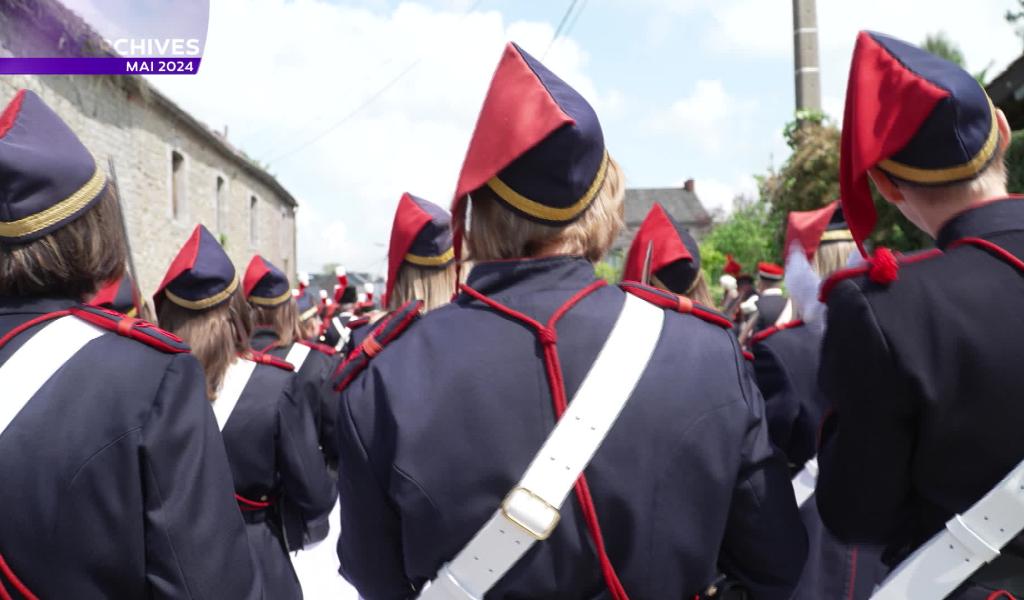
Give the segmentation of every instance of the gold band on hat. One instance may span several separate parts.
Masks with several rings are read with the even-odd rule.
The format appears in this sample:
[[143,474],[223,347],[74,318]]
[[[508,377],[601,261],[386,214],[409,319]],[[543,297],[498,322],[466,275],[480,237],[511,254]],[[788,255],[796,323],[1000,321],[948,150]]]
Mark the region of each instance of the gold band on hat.
[[583,195],[573,205],[563,208],[551,207],[526,197],[517,192],[497,176],[491,178],[486,184],[491,189],[503,200],[521,212],[539,219],[556,222],[567,222],[573,220],[588,207],[596,195],[604,181],[610,159],[606,150],[602,158],[601,163],[592,183]]
[[308,309],[304,312],[300,314],[300,320],[305,321],[310,319],[316,315],[318,311],[318,307],[315,305]]
[[208,298],[196,301],[188,300],[176,295],[166,288],[163,291],[167,298],[175,304],[184,308],[192,310],[204,310],[219,304],[228,299],[238,286],[238,280],[236,276],[232,281],[225,289]]
[[454,248],[449,248],[446,252],[437,256],[424,256],[407,253],[404,257],[405,261],[417,266],[434,267],[439,267],[451,262],[454,258]]
[[838,229],[824,232],[820,238],[821,242],[844,241],[853,241],[854,239],[852,233],[849,229]]
[[293,295],[290,289],[276,298],[266,298],[252,295],[247,299],[253,303],[262,306],[275,306],[285,302]]
[[897,178],[914,183],[929,184],[951,183],[969,179],[981,172],[988,164],[997,149],[999,136],[998,122],[994,106],[989,98],[989,103],[991,114],[991,126],[989,135],[982,147],[971,160],[963,164],[950,167],[931,169],[914,167],[888,159],[883,160],[878,163],[878,167]]
[[86,183],[69,197],[39,212],[15,221],[0,221],[0,237],[9,238],[19,238],[34,234],[66,219],[78,213],[100,194],[106,184],[106,175],[98,166],[92,176]]

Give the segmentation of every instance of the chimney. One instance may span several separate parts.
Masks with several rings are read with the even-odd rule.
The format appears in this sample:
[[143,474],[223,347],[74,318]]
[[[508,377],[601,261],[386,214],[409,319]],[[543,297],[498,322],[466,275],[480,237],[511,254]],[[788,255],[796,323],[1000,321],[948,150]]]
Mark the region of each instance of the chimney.
[[691,178],[685,181],[683,185],[684,190],[690,193],[695,193],[695,180]]
[[820,75],[819,68],[818,37],[816,13],[816,0],[793,0],[795,84],[797,111],[804,110],[821,111]]

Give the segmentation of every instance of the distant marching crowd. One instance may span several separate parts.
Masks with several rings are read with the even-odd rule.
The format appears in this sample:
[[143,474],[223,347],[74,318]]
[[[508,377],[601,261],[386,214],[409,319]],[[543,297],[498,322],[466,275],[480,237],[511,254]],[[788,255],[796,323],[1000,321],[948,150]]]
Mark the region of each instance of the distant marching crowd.
[[[579,93],[516,44],[507,44],[491,81],[449,210],[409,193],[401,195],[391,232],[385,293],[357,289],[339,269],[333,294],[317,294],[302,275],[296,290],[278,267],[255,255],[242,272],[202,224],[184,242],[149,304],[131,280],[116,188],[69,127],[33,91],[20,91],[0,116],[0,598],[302,598],[303,591],[288,556],[328,538],[330,510],[340,503],[339,572],[368,600],[521,598],[1024,599],[1024,399],[1018,379],[1024,352],[1024,203],[1006,192],[1007,121],[974,78],[957,66],[893,37],[861,31],[852,58],[841,147],[841,199],[787,218],[784,267],[762,261],[749,275],[730,255],[719,279],[724,296],[713,300],[696,241],[664,208],[655,204],[632,241],[619,285],[607,284],[594,270],[622,228],[624,175],[606,147],[597,114]],[[881,197],[936,240],[936,249],[908,256],[868,245],[877,218],[869,180]]]

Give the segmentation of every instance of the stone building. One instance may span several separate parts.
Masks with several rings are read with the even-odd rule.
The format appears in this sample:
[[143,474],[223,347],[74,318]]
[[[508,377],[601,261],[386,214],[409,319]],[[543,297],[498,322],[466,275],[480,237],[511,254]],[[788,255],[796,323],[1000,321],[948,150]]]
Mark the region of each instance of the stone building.
[[681,187],[659,188],[631,188],[626,190],[624,200],[624,214],[625,226],[614,244],[608,260],[615,265],[619,265],[628,251],[636,232],[655,203],[660,203],[665,210],[682,225],[699,241],[712,227],[712,219],[697,195],[694,180],[689,179]]
[[[106,170],[113,164],[122,198],[132,253],[142,292],[147,297],[159,283],[172,258],[197,223],[203,224],[220,238],[241,275],[253,253],[259,253],[284,270],[293,280],[296,267],[296,199],[272,176],[228,143],[224,136],[207,128],[139,77],[55,76],[4,76],[0,78],[0,107],[5,106],[20,87],[34,90],[63,117]],[[55,0],[0,0],[0,56],[60,56],[86,45],[103,54],[105,45],[89,26]]]

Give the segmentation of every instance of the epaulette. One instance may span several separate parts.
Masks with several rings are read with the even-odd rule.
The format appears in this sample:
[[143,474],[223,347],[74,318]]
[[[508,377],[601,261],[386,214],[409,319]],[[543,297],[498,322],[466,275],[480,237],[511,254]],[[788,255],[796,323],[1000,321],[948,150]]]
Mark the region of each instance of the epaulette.
[[267,353],[252,351],[250,354],[250,358],[256,363],[272,366],[284,370],[292,372],[296,370],[293,364]]
[[367,316],[356,319],[349,320],[345,325],[348,329],[354,330],[370,323],[370,317]]
[[865,265],[841,270],[834,273],[822,284],[818,300],[825,303],[830,293],[841,281],[866,274],[872,282],[882,285],[888,285],[899,279],[899,271],[902,266],[937,257],[943,253],[940,249],[934,249],[909,255],[895,254],[887,248],[879,248]]
[[329,356],[333,356],[336,354],[336,350],[333,348],[324,344],[316,343],[305,340],[299,340],[298,343],[320,352]]
[[769,327],[753,335],[751,339],[751,345],[762,341],[781,331],[798,327],[805,325],[802,319],[797,319],[792,321],[782,324]]
[[80,305],[70,309],[71,314],[100,328],[114,332],[121,336],[132,339],[167,353],[188,353],[192,350],[181,338],[150,323],[139,319],[130,317],[109,309],[94,306]]
[[694,302],[685,296],[681,296],[656,288],[633,282],[623,282],[618,285],[622,290],[662,308],[686,314],[690,314],[703,320],[726,329],[730,329],[734,326],[728,318],[714,310]]
[[395,340],[414,322],[422,315],[423,302],[418,300],[408,302],[382,319],[370,334],[337,368],[332,378],[333,387],[338,393],[346,387],[368,366],[372,358],[381,352],[383,348]]

